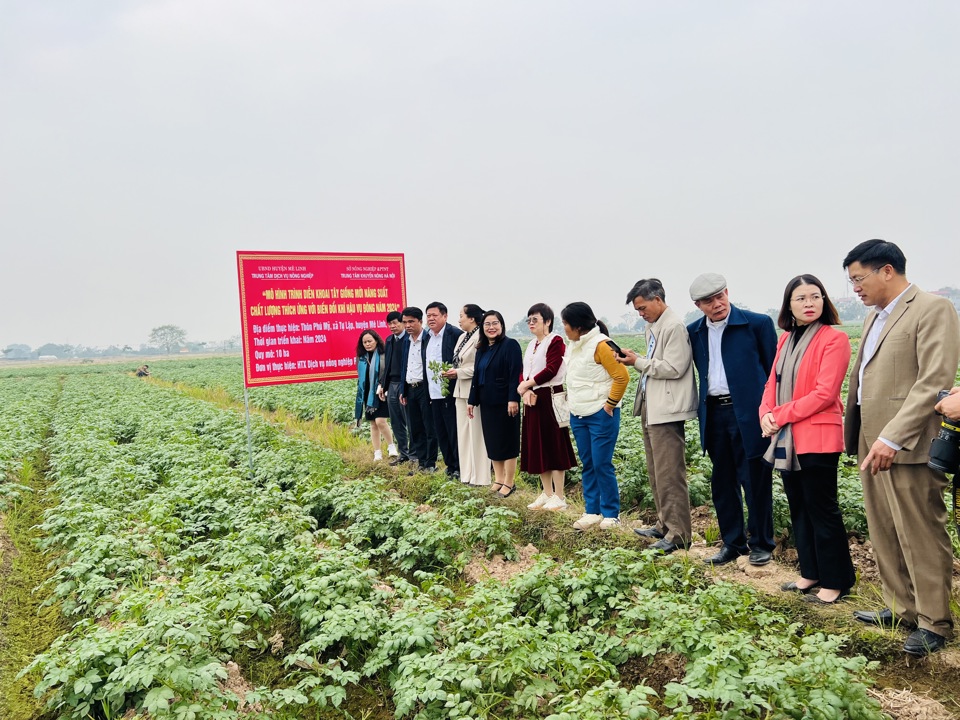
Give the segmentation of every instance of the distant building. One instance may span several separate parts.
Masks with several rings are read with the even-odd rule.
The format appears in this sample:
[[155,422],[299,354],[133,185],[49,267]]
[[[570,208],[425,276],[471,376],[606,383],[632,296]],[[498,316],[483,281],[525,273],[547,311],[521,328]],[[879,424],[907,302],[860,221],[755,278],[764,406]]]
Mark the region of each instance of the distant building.
[[950,300],[959,314],[960,314],[960,289],[951,287],[945,287],[932,292],[932,294],[942,296]]

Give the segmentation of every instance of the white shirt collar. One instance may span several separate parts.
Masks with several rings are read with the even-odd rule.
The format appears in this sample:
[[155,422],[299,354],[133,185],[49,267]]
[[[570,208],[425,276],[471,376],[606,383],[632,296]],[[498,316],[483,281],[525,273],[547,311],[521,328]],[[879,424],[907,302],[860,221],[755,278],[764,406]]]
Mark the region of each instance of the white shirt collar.
[[887,305],[882,308],[875,306],[877,313],[885,318],[891,314],[898,302],[908,290],[912,287],[912,283],[909,283],[906,288]]

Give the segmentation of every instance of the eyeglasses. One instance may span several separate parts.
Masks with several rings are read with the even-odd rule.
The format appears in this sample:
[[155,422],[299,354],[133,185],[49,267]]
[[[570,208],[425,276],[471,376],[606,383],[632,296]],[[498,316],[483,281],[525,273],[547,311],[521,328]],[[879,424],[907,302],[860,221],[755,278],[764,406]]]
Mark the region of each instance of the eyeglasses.
[[791,302],[801,304],[805,303],[808,300],[815,303],[823,300],[823,297],[819,294],[815,294],[808,296],[803,295],[791,298]]
[[495,321],[491,322],[485,322],[483,325],[484,328],[495,328],[500,327],[500,323],[498,321]]
[[539,317],[531,316],[526,318],[526,324],[530,325],[534,325],[538,324],[541,320]]
[[870,272],[858,277],[849,277],[848,282],[853,286],[857,286],[861,285],[864,280],[871,275],[876,274],[886,266],[882,266]]

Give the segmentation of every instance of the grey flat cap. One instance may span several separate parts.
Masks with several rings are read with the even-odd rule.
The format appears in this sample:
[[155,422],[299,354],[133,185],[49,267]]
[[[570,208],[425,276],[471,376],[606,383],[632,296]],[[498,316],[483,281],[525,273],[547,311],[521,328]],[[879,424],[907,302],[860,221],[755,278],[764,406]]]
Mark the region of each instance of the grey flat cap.
[[724,290],[727,286],[727,281],[723,276],[717,273],[705,273],[698,276],[693,282],[690,287],[690,295],[692,300],[697,301],[714,295]]

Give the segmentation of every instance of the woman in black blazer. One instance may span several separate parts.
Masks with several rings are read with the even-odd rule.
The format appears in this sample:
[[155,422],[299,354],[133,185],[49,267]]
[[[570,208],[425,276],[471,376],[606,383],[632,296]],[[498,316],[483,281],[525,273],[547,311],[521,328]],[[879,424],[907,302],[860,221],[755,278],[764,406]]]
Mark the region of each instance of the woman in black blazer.
[[518,342],[506,336],[503,316],[498,311],[490,310],[483,314],[481,327],[483,334],[477,345],[473,377],[468,402],[468,417],[473,418],[473,408],[479,406],[483,408],[480,418],[485,447],[494,467],[495,481],[491,487],[501,497],[508,497],[515,489],[516,464],[520,449],[520,423],[518,386],[522,375],[522,352]]

